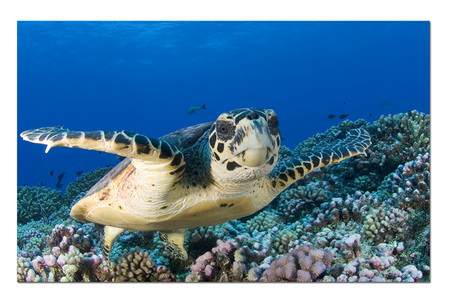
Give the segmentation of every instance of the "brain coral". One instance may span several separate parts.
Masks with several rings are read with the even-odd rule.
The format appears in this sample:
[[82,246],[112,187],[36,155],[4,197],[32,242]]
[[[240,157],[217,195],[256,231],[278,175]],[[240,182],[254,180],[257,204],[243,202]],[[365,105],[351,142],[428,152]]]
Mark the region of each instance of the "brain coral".
[[19,223],[24,224],[30,221],[36,221],[41,219],[47,219],[54,212],[62,206],[66,205],[67,201],[62,195],[61,192],[48,188],[42,187],[20,186],[17,189],[17,217]]

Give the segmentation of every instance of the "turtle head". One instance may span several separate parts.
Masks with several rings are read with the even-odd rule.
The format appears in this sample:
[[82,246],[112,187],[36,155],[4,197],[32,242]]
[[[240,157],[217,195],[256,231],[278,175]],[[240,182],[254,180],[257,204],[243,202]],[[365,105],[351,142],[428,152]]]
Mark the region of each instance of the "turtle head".
[[280,145],[280,136],[277,116],[273,110],[269,109],[248,108],[244,109],[239,109],[221,114],[211,128],[209,139],[209,145],[211,153],[211,170],[215,179],[224,180],[243,181],[258,178],[269,174],[272,170],[277,162]]

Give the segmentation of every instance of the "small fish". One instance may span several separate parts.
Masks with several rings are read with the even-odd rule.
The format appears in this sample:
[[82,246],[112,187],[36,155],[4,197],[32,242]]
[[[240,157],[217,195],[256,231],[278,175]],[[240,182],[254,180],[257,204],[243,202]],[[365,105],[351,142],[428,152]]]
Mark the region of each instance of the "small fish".
[[64,172],[58,175],[58,180],[55,186],[57,187],[55,188],[61,188],[63,185],[61,183],[63,177],[65,173]]
[[81,170],[74,173],[78,176],[79,176],[84,172]]
[[342,103],[345,104],[346,104],[346,102]]
[[201,105],[203,106],[195,106],[188,109],[187,113],[188,115],[193,114],[203,109],[206,109],[206,104]]
[[372,117],[372,114],[369,114],[370,117]]
[[343,114],[339,116],[339,119],[344,119],[350,115],[347,114]]
[[387,101],[383,102],[380,105],[381,108],[392,108],[396,105],[394,103]]
[[332,119],[336,117],[337,116],[333,114],[329,114],[331,115],[328,115],[328,119]]
[[51,170],[50,172],[50,176],[53,176],[54,170]]

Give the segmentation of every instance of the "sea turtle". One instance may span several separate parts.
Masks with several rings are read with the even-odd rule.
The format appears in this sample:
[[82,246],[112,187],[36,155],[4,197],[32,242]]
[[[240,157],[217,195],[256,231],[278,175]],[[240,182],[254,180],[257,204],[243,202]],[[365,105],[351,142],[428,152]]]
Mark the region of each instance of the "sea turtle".
[[206,123],[180,130],[158,139],[127,131],[71,131],[63,127],[48,127],[21,132],[23,140],[47,145],[46,152],[53,147],[69,147],[109,152],[126,158],[107,174],[78,202],[72,208],[70,214],[75,220],[104,225],[103,254],[108,258],[115,238],[125,231],[159,231],[161,237],[174,256],[185,260],[188,256],[184,248],[185,229],[219,224],[253,214],[267,205],[279,194],[293,183],[315,169],[336,163],[355,155],[364,154],[371,143],[369,134],[362,128],[350,130],[345,139],[336,141],[319,151],[304,154],[292,158],[276,168],[281,140],[279,130],[278,117],[272,109],[245,108],[221,114],[215,122]]

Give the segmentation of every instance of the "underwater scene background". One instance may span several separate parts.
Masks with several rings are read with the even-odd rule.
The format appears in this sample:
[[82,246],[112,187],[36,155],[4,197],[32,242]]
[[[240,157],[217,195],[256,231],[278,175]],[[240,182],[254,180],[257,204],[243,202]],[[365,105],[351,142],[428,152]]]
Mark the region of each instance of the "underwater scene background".
[[349,130],[363,126],[371,135],[372,143],[365,155],[351,158],[339,164],[315,171],[291,186],[264,209],[250,216],[220,225],[187,229],[185,246],[189,256],[187,262],[173,259],[157,233],[151,232],[126,232],[115,241],[110,264],[104,260],[100,248],[102,229],[92,223],[82,224],[69,218],[70,207],[78,200],[113,166],[120,162],[117,156],[101,152],[62,148],[55,148],[45,155],[43,146],[24,142],[18,135],[17,250],[17,278],[18,282],[63,281],[238,281],[252,282],[317,281],[333,282],[430,281],[430,22],[18,22],[18,131],[48,126],[64,126],[73,130],[131,130],[156,138],[184,127],[215,120],[220,113],[243,107],[273,108],[279,117],[282,142],[280,161],[343,137]]

